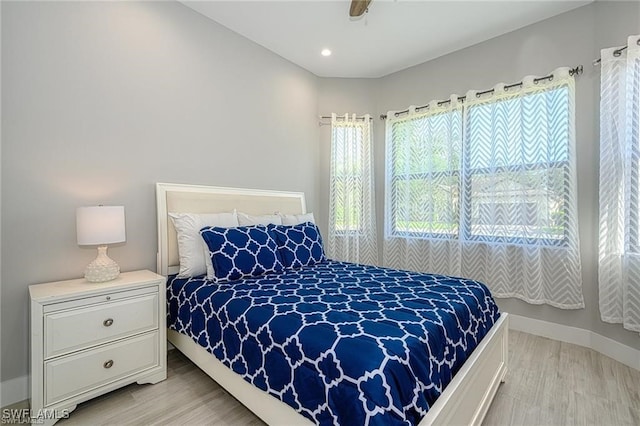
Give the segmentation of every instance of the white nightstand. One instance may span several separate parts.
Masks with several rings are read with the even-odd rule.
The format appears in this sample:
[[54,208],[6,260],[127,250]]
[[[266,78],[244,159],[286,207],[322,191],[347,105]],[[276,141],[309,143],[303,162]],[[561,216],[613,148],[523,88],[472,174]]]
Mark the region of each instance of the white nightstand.
[[147,270],[123,273],[115,280],[103,283],[90,283],[83,279],[55,282],[30,286],[31,314],[31,415],[41,417],[32,421],[51,425],[82,402],[131,383],[156,383],[166,378],[166,297],[165,278]]

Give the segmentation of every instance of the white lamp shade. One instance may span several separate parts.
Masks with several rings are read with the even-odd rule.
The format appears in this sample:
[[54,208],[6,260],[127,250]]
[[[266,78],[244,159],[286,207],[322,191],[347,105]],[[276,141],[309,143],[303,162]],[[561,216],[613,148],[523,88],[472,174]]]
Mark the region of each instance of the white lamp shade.
[[91,207],[81,207],[77,208],[76,216],[77,222],[77,241],[78,245],[102,245],[118,243],[126,241],[124,206],[93,206]]

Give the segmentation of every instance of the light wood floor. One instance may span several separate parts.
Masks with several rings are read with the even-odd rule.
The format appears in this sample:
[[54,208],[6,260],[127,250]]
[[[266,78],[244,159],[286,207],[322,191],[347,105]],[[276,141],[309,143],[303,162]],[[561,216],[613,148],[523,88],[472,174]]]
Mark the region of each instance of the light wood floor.
[[[524,333],[510,331],[510,369],[505,383],[501,385],[485,420],[484,425],[640,425],[640,373],[592,350]],[[176,350],[169,353],[168,380],[155,385],[131,385],[80,405],[68,419],[58,422],[61,426],[84,425],[145,425],[149,424],[200,425],[263,425],[260,420],[225,392],[213,381]]]
[[510,331],[509,338],[509,371],[505,382],[501,385],[485,420],[486,425],[640,425],[640,372],[590,349],[528,334]]

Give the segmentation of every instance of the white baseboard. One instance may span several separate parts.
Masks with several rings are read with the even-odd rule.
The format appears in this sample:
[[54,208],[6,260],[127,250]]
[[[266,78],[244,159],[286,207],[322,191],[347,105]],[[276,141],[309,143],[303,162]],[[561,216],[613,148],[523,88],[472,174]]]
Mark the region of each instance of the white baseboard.
[[530,318],[513,314],[509,314],[510,320],[510,329],[516,330],[568,343],[574,344],[592,349],[617,361],[637,370],[640,370],[640,351],[608,338],[588,330],[540,320]]
[[640,350],[636,350],[616,341],[595,333],[592,333],[591,340],[591,348],[628,366],[637,370],[640,370]]
[[23,376],[0,382],[2,399],[0,402],[0,407],[5,407],[9,405],[29,399],[29,375]]

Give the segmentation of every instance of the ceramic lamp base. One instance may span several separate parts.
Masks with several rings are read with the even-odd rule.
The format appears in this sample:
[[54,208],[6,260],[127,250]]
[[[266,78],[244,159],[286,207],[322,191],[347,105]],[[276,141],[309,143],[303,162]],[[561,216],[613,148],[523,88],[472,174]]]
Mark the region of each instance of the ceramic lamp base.
[[107,255],[107,246],[98,246],[98,256],[85,268],[85,278],[87,281],[96,283],[109,281],[118,277],[120,273],[119,265]]

